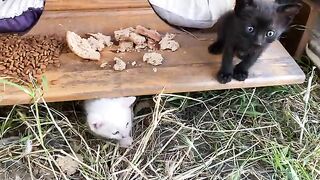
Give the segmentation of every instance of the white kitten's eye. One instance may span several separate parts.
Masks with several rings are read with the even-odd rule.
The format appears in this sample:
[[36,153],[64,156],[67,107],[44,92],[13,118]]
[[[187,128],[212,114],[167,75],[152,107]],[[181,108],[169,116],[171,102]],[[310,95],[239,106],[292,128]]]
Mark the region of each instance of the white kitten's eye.
[[247,27],[247,32],[252,33],[254,32],[254,27],[250,26]]
[[116,135],[120,133],[121,132],[117,131],[111,134]]
[[275,32],[271,30],[269,31],[268,31],[266,35],[267,37],[271,37],[275,35]]
[[129,122],[127,122],[126,127],[127,128],[129,124]]

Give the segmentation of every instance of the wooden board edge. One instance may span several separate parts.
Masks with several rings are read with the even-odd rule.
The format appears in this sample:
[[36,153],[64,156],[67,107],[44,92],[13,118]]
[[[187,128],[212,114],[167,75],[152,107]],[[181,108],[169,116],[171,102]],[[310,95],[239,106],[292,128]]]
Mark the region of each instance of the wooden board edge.
[[95,2],[95,3],[88,1],[83,1],[77,2],[80,0],[74,1],[69,1],[71,0],[67,1],[47,1],[45,7],[45,11],[65,11],[69,10],[72,11],[93,10],[100,10],[105,9],[103,10],[118,9],[122,9],[143,8],[151,8],[149,2],[146,0],[129,0],[123,1],[115,0],[111,0],[106,3],[107,2]]

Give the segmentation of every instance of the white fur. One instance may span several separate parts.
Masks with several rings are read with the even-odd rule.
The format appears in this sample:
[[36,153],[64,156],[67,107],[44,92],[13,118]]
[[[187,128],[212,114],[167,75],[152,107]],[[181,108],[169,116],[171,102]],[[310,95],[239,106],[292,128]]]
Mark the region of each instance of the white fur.
[[88,125],[92,132],[98,135],[106,138],[119,140],[120,146],[124,147],[128,147],[132,144],[133,140],[131,136],[132,122],[133,113],[132,110],[132,105],[136,99],[135,97],[122,97],[120,98],[109,98],[111,99],[105,98],[85,101],[85,109],[87,113],[87,121]]
[[44,0],[7,0],[3,1],[1,0],[0,3],[0,19],[5,18],[13,18],[17,16],[19,16],[30,8],[43,8],[44,6]]

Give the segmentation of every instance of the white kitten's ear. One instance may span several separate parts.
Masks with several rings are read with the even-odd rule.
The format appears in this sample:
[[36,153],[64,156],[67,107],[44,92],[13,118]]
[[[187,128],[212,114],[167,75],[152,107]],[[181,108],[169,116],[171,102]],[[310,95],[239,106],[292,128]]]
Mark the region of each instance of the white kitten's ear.
[[123,99],[123,105],[127,107],[129,107],[136,101],[136,97],[126,97],[124,98]]

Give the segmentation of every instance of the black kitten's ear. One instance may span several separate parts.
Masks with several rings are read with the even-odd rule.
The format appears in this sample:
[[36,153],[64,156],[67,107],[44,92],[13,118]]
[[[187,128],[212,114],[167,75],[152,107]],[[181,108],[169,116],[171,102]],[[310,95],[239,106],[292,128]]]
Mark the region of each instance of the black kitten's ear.
[[236,15],[239,15],[241,11],[247,7],[254,7],[255,5],[254,0],[236,0],[234,11],[235,11]]
[[286,5],[281,5],[277,8],[277,12],[292,19],[294,18],[294,16],[298,14],[302,6],[301,4],[284,4]]

